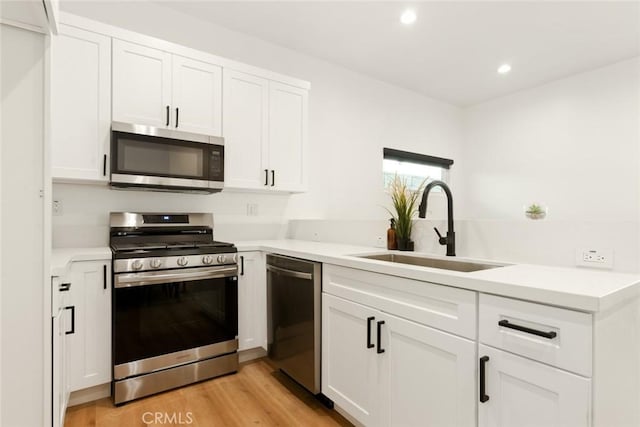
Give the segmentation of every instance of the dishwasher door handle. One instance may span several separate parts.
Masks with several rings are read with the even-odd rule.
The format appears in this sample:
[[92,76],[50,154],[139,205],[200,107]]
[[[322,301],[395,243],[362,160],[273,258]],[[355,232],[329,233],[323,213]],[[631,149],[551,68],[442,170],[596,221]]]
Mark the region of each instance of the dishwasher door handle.
[[308,280],[312,280],[314,276],[310,273],[300,272],[282,268],[267,264],[267,271],[269,271],[286,276]]

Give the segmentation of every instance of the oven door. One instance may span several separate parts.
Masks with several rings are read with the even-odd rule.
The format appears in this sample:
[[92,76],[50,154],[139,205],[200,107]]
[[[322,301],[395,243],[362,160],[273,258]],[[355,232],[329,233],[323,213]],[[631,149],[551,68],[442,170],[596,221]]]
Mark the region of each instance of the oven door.
[[238,297],[237,292],[237,265],[131,273],[114,274],[113,321],[113,345],[114,379],[117,380],[234,352],[237,348]]
[[213,192],[222,190],[224,182],[224,147],[222,138],[151,127],[113,122],[112,127],[112,138],[111,185],[118,187],[147,187],[156,189],[191,190]]

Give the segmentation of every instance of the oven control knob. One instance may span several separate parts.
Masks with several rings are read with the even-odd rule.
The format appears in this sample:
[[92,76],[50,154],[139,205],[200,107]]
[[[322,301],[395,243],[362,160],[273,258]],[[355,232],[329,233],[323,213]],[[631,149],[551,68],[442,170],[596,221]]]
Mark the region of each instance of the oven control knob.
[[210,255],[204,255],[202,259],[203,264],[208,265],[212,263],[213,261],[213,257]]
[[135,270],[140,270],[143,266],[143,262],[139,260],[135,260],[132,264],[132,268]]
[[150,266],[153,268],[158,268],[160,267],[162,263],[161,260],[157,259],[152,259],[150,262]]
[[225,263],[226,261],[226,256],[224,255],[218,255],[217,260],[218,263],[221,264]]
[[180,266],[186,266],[188,263],[188,259],[184,257],[181,257],[177,259],[177,264]]

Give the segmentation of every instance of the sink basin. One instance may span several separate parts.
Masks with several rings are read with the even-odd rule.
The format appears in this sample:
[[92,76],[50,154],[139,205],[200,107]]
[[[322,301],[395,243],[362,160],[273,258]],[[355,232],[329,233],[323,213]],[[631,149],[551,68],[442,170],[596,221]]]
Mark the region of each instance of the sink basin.
[[434,258],[423,256],[413,256],[391,253],[383,253],[385,254],[362,255],[356,255],[356,257],[361,258],[404,264],[448,270],[463,272],[471,272],[496,268],[504,266],[500,264],[493,264],[481,263]]

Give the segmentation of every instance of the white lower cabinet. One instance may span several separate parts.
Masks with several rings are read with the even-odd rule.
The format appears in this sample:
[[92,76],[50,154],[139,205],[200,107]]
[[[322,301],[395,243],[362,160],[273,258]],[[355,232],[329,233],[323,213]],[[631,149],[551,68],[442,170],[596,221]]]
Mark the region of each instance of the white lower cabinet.
[[474,342],[337,297],[323,293],[323,320],[322,391],[342,409],[358,421],[367,426],[464,426],[475,425],[476,420],[475,389],[475,375],[476,359]]
[[543,426],[586,427],[591,425],[591,380],[541,363],[480,344],[478,353],[481,358],[488,357],[484,362],[484,384],[480,383],[480,390],[484,389],[486,401],[479,403],[479,427],[539,427]]
[[246,350],[259,347],[267,348],[266,286],[266,268],[264,254],[260,252],[239,252],[238,257],[239,266],[238,287],[238,332],[239,350]]
[[75,391],[111,382],[111,260],[91,261],[75,262],[71,264],[69,277],[72,284],[66,303],[73,317],[72,333],[67,335],[67,370],[70,391]]
[[66,335],[68,331],[67,326],[68,322],[66,314],[66,296],[70,289],[65,279],[57,277],[52,277],[51,282],[52,288],[51,292],[52,298],[52,427],[63,427],[65,415],[70,393],[68,381],[67,366],[67,354]]
[[322,393],[333,400],[335,404],[364,425],[379,425],[383,415],[381,411],[380,376],[382,367],[379,362],[374,342],[376,310],[362,305],[323,293],[322,298],[322,373],[321,383]]

